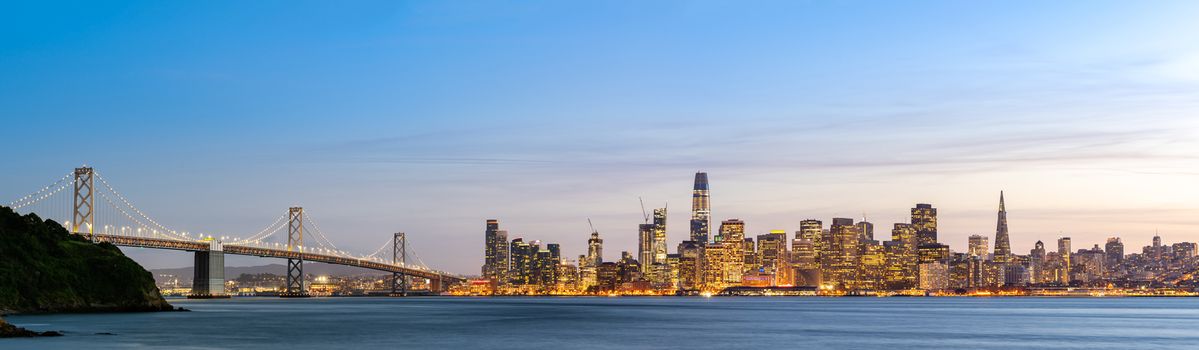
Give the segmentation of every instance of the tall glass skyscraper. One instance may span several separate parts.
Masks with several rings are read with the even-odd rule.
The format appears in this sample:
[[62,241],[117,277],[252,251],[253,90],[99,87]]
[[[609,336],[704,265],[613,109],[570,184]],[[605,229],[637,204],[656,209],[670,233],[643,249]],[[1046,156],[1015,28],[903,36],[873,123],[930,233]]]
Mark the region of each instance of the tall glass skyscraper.
[[1001,190],[997,220],[997,226],[995,240],[995,247],[993,260],[998,263],[1007,263],[1011,261],[1011,253],[1006,213],[1003,193]]
[[486,221],[485,234],[485,259],[482,271],[484,277],[498,283],[506,283],[509,266],[509,246],[507,236],[507,231],[499,230],[498,220],[491,219]]
[[706,172],[697,172],[694,179],[692,207],[692,218],[690,222],[690,240],[703,243],[709,242],[711,208],[710,207],[710,196],[708,178]]

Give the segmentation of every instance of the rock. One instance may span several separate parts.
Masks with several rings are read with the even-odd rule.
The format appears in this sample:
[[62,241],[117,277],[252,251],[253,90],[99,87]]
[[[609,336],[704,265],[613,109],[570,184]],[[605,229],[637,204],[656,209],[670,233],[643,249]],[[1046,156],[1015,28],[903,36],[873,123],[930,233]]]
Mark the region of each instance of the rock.
[[27,337],[52,336],[62,336],[61,332],[54,331],[38,332],[32,331],[19,327],[17,327],[8,323],[2,319],[0,319],[0,338]]

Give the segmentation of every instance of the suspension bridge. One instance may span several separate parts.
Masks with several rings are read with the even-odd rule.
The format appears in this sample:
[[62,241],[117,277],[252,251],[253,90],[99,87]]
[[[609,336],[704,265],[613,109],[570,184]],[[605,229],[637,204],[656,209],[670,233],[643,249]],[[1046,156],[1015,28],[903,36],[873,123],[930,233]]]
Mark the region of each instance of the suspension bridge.
[[[303,207],[290,207],[271,224],[255,233],[240,236],[193,233],[168,228],[136,207],[93,168],[85,166],[76,169],[49,185],[9,203],[9,207],[20,213],[36,213],[44,219],[51,219],[62,224],[67,230],[95,242],[106,242],[119,246],[194,252],[195,256],[192,297],[225,297],[224,258],[225,254],[287,259],[287,273],[282,297],[302,297],[308,295],[302,267],[305,261],[358,267],[391,273],[390,286],[392,295],[407,295],[411,278],[425,278],[433,293],[444,291],[450,285],[463,282],[464,277],[427,267],[407,242],[405,232],[393,233],[374,253],[357,255],[341,249],[333,244]],[[311,244],[305,245],[306,236]]]

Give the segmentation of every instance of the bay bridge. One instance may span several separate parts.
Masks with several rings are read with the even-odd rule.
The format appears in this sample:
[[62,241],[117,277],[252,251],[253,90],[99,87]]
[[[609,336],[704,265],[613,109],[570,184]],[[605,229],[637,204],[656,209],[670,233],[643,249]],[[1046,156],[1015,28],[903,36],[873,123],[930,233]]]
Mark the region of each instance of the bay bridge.
[[[303,297],[308,295],[304,278],[303,265],[305,261],[357,267],[391,273],[389,281],[392,296],[406,295],[412,278],[426,279],[431,292],[445,291],[450,285],[465,282],[465,277],[429,268],[423,263],[407,241],[405,232],[392,233],[381,246],[370,254],[358,255],[342,250],[333,244],[303,207],[290,207],[265,228],[242,237],[195,234],[171,229],[161,224],[134,205],[93,168],[85,166],[75,169],[53,183],[7,204],[13,210],[24,213],[36,213],[44,219],[53,219],[74,234],[80,235],[94,242],[107,242],[118,246],[195,252],[192,297],[225,297],[224,258],[226,254],[286,259],[288,268],[282,297]],[[417,263],[409,263],[410,257],[414,257]],[[306,235],[310,244],[305,244]]]

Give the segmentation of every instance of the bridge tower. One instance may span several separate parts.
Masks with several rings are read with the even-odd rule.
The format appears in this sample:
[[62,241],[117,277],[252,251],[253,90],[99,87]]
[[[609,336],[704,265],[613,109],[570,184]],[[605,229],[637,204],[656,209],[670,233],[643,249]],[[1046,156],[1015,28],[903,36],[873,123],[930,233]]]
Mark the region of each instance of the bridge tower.
[[[406,236],[404,232],[398,232],[393,235],[393,251],[392,264],[402,265],[406,263]],[[393,272],[391,296],[407,296],[408,286],[408,277],[398,272]]]
[[[94,199],[93,194],[94,184],[93,180],[94,170],[90,167],[86,166],[74,169],[74,186],[73,209],[73,216],[71,224],[72,233],[86,234],[89,238],[92,236],[94,228]],[[81,228],[87,231],[81,231]]]
[[304,297],[308,296],[304,286],[303,261],[303,233],[304,229],[303,224],[303,207],[290,207],[288,213],[288,234],[287,251],[292,252],[297,252],[296,258],[287,258],[286,292],[280,295],[283,297]]

